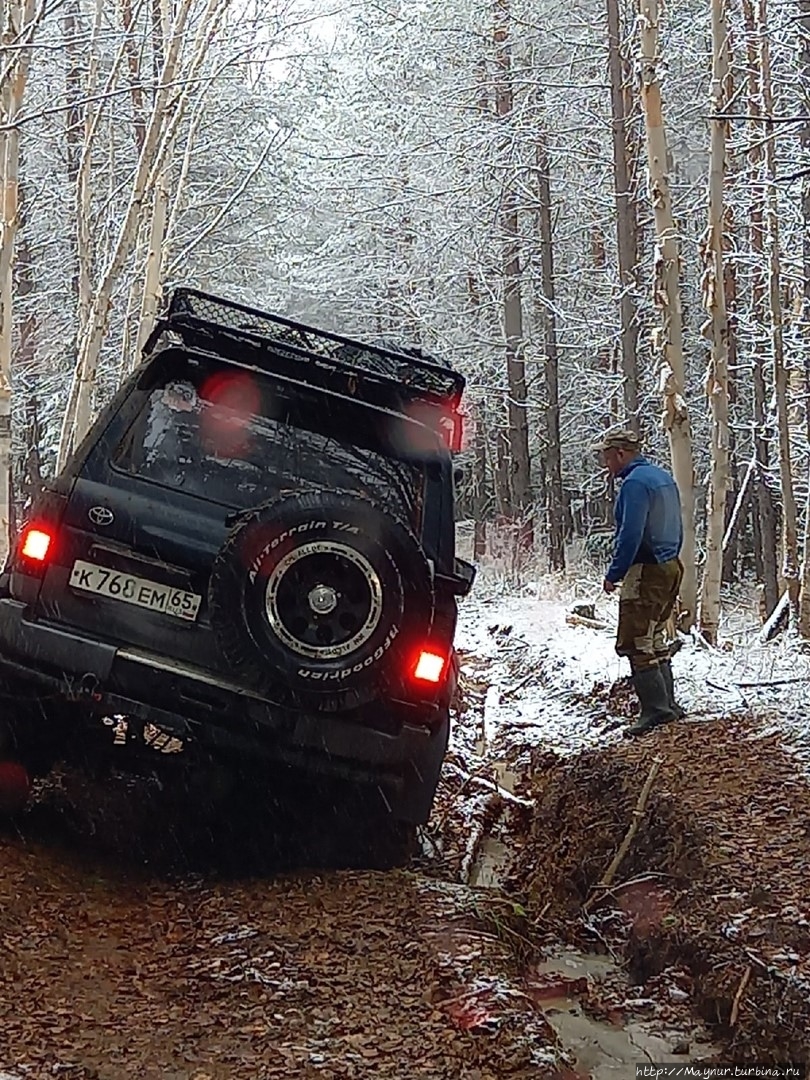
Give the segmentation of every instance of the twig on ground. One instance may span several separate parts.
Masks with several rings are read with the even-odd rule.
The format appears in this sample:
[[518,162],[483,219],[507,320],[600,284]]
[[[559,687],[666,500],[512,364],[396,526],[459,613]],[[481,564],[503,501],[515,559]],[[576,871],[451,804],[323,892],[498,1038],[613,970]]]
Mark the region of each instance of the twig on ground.
[[551,899],[545,903],[543,907],[538,914],[533,917],[531,921],[535,925],[543,921],[551,906]]
[[515,652],[519,650],[524,651],[530,648],[530,643],[524,639],[520,638],[512,638],[507,643],[500,646],[503,652]]
[[594,923],[592,919],[588,918],[584,922],[585,928],[599,940],[618,967],[622,965],[622,959],[615,950],[608,937],[601,932]]
[[[748,709],[750,705],[747,698],[740,689],[740,684],[736,684],[733,688],[707,679],[706,682],[707,687],[718,690],[725,693],[736,695],[743,708]],[[690,710],[694,712],[697,710]]]
[[[652,882],[658,879],[672,879],[673,875],[664,873],[654,872],[650,872],[631,878],[612,886],[599,884],[592,887],[600,890],[600,899],[608,896],[615,898],[624,890],[638,884],[642,884],[646,882]],[[596,901],[590,900],[589,904]]]
[[764,688],[810,682],[810,676],[796,677],[768,681],[737,682],[735,685],[741,688]]
[[606,629],[608,625],[606,622],[581,616],[572,613],[568,613],[565,618],[566,623],[570,625],[581,625],[593,629]]
[[501,695],[502,699],[509,698],[525,687],[536,675],[536,670],[532,669],[528,674],[517,683],[511,687],[504,689]]
[[585,911],[589,911],[605,889],[611,885],[617,871],[629,849],[642,820],[656,776],[663,762],[663,758],[655,758],[640,794],[632,815],[633,819],[617,852],[599,883],[594,888],[591,895],[586,901],[584,907]]
[[469,773],[459,766],[452,762],[446,761],[444,765],[445,770],[454,772],[464,779],[462,784],[454,794],[456,801],[471,785],[494,793],[505,803],[525,809],[533,808],[536,800],[523,798],[514,794],[501,786],[492,774],[492,766],[486,763],[478,773]]
[[627,888],[640,884],[658,879],[671,879],[673,875],[661,872],[647,872],[616,884],[611,887],[605,886],[604,891],[610,895],[615,895]]
[[764,971],[770,978],[778,980],[788,985],[793,985],[793,976],[789,973],[779,969],[774,965],[767,962],[755,953],[751,949],[747,947],[743,950],[753,965]]
[[486,782],[486,778],[485,771],[490,767],[487,765],[482,766],[482,771],[475,773],[468,772],[460,767],[449,761],[445,761],[444,766],[445,771],[453,771],[458,773],[462,779],[462,783],[454,794],[456,801],[473,784],[479,781]]
[[713,681],[708,679],[707,678],[706,684],[709,688],[716,689],[728,693],[737,693],[736,689]]
[[752,968],[748,965],[741,979],[733,1001],[730,1019],[730,1027],[735,1027],[738,1018],[741,1002],[744,993],[752,974]]

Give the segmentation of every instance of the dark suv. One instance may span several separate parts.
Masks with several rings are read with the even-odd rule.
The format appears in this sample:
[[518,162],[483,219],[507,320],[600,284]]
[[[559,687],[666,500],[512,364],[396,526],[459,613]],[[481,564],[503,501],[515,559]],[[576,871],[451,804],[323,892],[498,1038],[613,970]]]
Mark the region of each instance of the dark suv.
[[108,741],[111,755],[143,760],[145,733],[176,737],[188,756],[257,774],[273,760],[298,773],[319,773],[379,788],[395,820],[421,824],[429,815],[448,739],[450,705],[458,672],[453,646],[458,597],[470,591],[475,569],[455,556],[453,451],[459,448],[463,377],[417,353],[360,343],[189,289],[177,290],[145,348],[143,362],[104,410],[67,466],[38,496],[0,579],[0,695],[16,704],[0,711],[7,756],[41,774],[58,758],[77,758],[90,742]]

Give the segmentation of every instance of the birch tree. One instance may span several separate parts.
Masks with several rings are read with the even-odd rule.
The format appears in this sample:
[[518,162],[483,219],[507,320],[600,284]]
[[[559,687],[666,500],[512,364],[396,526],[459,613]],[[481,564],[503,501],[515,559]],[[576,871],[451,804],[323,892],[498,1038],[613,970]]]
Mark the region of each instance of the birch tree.
[[[162,166],[154,173],[154,183],[147,199],[152,204],[141,226],[147,235],[140,315],[136,345],[136,355],[142,351],[153,329],[160,301],[164,250],[169,220],[172,163],[174,155],[174,140],[168,140]],[[165,52],[169,44],[171,10],[167,0],[153,0],[152,15],[152,25],[155,84],[159,85],[161,67],[165,64]]]
[[661,325],[654,337],[654,344],[659,355],[659,384],[664,404],[663,424],[669,439],[674,475],[682,500],[684,536],[682,555],[684,571],[681,599],[686,611],[684,622],[690,625],[696,617],[697,592],[695,552],[694,474],[690,425],[685,395],[685,370],[683,346],[683,321],[680,290],[680,255],[668,178],[668,151],[658,70],[660,60],[658,0],[640,0],[640,53],[641,97],[646,127],[649,192],[654,214],[657,245],[654,270],[654,296],[661,315]]
[[[188,104],[190,88],[194,86],[212,39],[230,0],[207,0],[199,15],[198,30],[192,37],[186,64],[181,66],[189,19],[196,0],[178,0],[174,10],[151,113],[148,119],[128,201],[109,257],[94,290],[85,326],[81,327],[77,360],[59,442],[59,465],[63,464],[69,454],[89,429],[93,415],[93,391],[100,354],[108,323],[114,290],[133,250],[143,224],[149,193],[153,192],[167,164],[167,158]],[[119,69],[126,54],[122,48],[115,67]],[[182,82],[182,89],[178,92],[176,81]]]
[[4,0],[0,9],[0,41],[3,47],[0,53],[0,486],[0,566],[8,553],[13,510],[12,451],[12,353],[14,252],[19,220],[19,189],[20,133],[17,120],[24,96],[30,61],[30,49],[36,21],[35,0]]
[[767,18],[767,0],[758,0],[757,9],[760,49],[759,71],[762,107],[765,123],[764,157],[766,190],[765,211],[765,233],[767,245],[768,292],[771,344],[773,359],[773,384],[778,436],[779,462],[782,498],[782,536],[783,576],[786,582],[792,617],[798,616],[799,587],[797,506],[794,487],[788,400],[789,377],[785,354],[783,324],[780,237],[776,182],[775,136],[773,120],[774,102]]
[[706,558],[703,575],[700,611],[700,630],[710,644],[716,643],[720,616],[720,594],[723,566],[723,543],[726,501],[729,479],[728,327],[723,250],[724,246],[726,147],[728,122],[723,116],[728,106],[729,52],[725,0],[711,0],[712,48],[712,70],[710,92],[711,130],[708,214],[708,228],[702,244],[702,253],[705,266],[703,281],[703,302],[709,318],[703,329],[710,343],[706,389],[712,418],[710,479],[707,503]]
[[[800,136],[803,151],[802,204],[803,240],[802,245],[803,285],[802,292],[802,324],[805,335],[810,327],[810,0],[798,0],[799,17],[798,21],[800,53],[801,96],[805,117]],[[802,637],[810,638],[810,477],[808,477],[805,511],[805,524],[799,621],[799,630]],[[805,402],[808,432],[810,433],[810,351],[805,357],[805,392],[808,396]]]

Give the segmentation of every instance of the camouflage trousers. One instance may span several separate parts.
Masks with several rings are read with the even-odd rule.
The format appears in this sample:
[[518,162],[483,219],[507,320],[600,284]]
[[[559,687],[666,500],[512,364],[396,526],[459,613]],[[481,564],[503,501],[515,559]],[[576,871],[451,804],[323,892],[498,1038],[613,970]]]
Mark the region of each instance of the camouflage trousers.
[[621,584],[616,651],[618,655],[628,657],[632,670],[637,671],[657,666],[661,661],[670,658],[667,623],[673,612],[683,576],[683,566],[678,558],[659,564],[633,564]]

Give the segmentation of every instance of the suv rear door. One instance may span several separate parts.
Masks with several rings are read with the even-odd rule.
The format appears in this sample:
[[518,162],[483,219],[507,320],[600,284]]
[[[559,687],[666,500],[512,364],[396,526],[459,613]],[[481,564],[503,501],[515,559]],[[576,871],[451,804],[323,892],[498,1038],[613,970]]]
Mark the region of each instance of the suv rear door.
[[[319,392],[320,409],[307,403],[300,387],[285,388],[263,375],[184,350],[168,350],[156,356],[81,463],[73,485],[51,561],[47,565],[37,605],[38,615],[89,630],[115,643],[123,642],[213,670],[223,669],[208,617],[207,594],[211,565],[239,513],[288,491],[323,485],[368,493],[406,514],[417,531],[422,516],[423,468],[375,450],[371,423],[350,439],[336,437],[347,424],[329,411],[329,396]],[[348,403],[368,415],[383,411]]]

